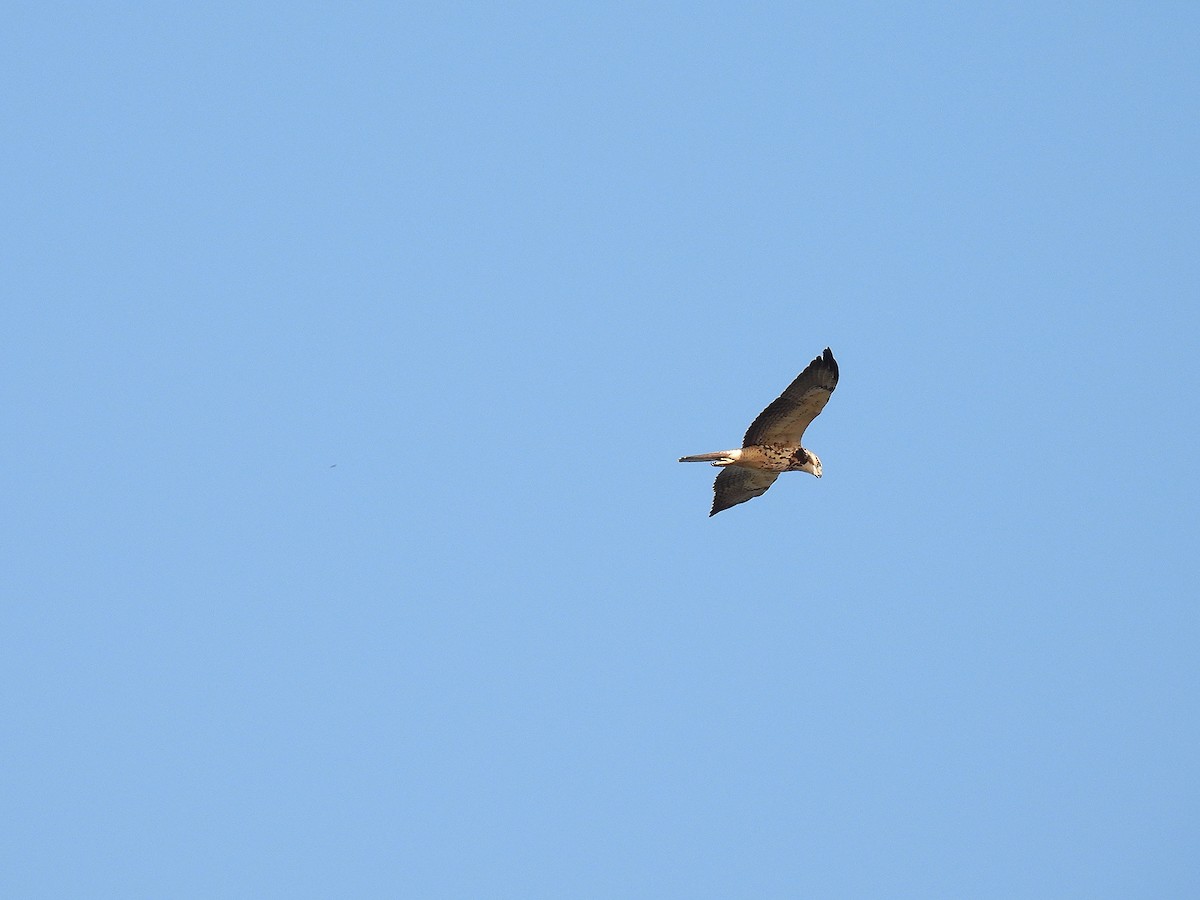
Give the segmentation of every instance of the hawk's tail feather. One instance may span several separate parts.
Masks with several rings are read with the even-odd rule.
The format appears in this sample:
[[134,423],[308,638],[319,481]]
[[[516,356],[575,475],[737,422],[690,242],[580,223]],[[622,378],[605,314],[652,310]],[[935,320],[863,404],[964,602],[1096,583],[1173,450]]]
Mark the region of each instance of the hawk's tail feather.
[[679,458],[679,462],[705,462],[726,461],[737,457],[730,451],[719,451],[713,452],[686,456]]

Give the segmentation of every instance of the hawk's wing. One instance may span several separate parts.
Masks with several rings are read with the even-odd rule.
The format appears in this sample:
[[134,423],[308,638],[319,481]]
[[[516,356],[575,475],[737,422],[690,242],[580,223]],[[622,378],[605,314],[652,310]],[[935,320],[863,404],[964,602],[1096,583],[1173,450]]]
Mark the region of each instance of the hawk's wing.
[[738,504],[762,495],[775,481],[779,473],[765,470],[751,469],[731,465],[723,468],[716,478],[714,484],[714,500],[710,516]]
[[768,406],[753,422],[745,435],[743,446],[766,444],[776,444],[799,447],[804,430],[824,408],[838,381],[838,367],[830,349],[826,348],[823,354],[812,361],[781,395]]

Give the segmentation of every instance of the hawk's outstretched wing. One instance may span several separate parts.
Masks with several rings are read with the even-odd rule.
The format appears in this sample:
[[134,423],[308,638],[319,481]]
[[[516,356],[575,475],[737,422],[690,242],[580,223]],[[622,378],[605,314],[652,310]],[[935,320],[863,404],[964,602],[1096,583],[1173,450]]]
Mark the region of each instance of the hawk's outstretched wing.
[[728,466],[723,468],[716,478],[714,484],[714,499],[710,517],[723,510],[762,495],[775,481],[779,473],[757,469],[749,469],[737,466]]
[[826,348],[823,354],[812,361],[790,386],[755,419],[746,433],[743,446],[768,444],[799,446],[805,429],[824,408],[838,381],[838,367],[830,349]]

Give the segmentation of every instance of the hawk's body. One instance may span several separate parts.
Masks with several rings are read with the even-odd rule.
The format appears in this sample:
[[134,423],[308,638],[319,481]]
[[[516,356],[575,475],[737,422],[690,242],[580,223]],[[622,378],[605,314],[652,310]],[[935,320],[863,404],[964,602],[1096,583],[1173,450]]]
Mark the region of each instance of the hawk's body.
[[757,417],[748,429],[741,448],[683,457],[680,462],[706,461],[723,468],[714,484],[714,500],[711,515],[765,493],[781,472],[802,470],[821,478],[822,470],[820,459],[801,445],[801,440],[808,425],[824,408],[838,381],[838,368],[830,349],[826,348],[823,355],[814,359],[786,390]]

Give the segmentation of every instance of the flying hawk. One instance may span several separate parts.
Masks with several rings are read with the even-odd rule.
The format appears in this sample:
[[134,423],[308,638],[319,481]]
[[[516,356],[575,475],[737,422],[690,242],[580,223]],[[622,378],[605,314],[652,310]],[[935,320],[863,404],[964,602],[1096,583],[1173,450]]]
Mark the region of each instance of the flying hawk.
[[723,467],[714,484],[714,501],[709,516],[764,494],[782,471],[804,471],[821,478],[822,466],[817,455],[801,446],[802,437],[807,427],[823,410],[837,384],[838,367],[830,349],[826,348],[752,423],[745,435],[742,448],[682,457],[679,462],[711,462],[713,466]]

